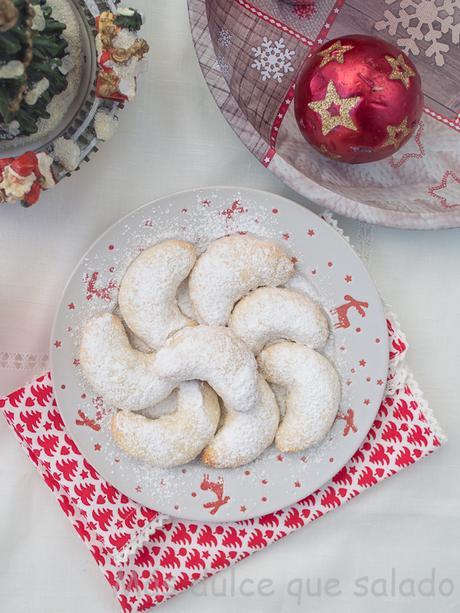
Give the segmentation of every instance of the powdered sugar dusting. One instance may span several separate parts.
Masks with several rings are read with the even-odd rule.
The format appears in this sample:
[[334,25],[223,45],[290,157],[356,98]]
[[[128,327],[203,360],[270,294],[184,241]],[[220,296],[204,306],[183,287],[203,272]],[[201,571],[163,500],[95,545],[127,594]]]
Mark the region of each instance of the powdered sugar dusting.
[[160,348],[170,334],[188,325],[195,325],[193,321],[183,315],[177,305],[176,296],[179,284],[187,277],[195,262],[196,256],[194,246],[188,242],[173,240],[167,240],[153,246],[141,252],[128,268],[121,282],[118,297],[120,311],[129,328],[142,340],[153,349]]
[[112,416],[112,432],[116,442],[122,449],[134,457],[160,467],[171,467],[190,462],[200,453],[205,445],[210,441],[216,430],[220,414],[219,404],[215,393],[205,384],[201,384],[195,381],[184,383],[178,388],[175,412],[152,419],[130,412],[120,411]]
[[263,350],[258,358],[258,364],[261,372],[269,382],[286,387],[288,391],[285,404],[286,409],[284,417],[276,436],[275,443],[280,451],[301,451],[322,441],[332,426],[338,411],[340,399],[340,380],[335,370],[327,359],[312,349],[298,343],[282,341]]
[[235,302],[250,291],[262,286],[276,286],[287,282],[295,270],[292,261],[276,243],[261,240],[248,234],[234,234],[213,242],[197,262],[190,276],[189,285],[190,296],[196,312],[201,322],[213,325],[226,325]]
[[183,381],[198,379],[209,383],[230,410],[246,412],[254,409],[257,399],[257,367],[254,357],[245,344],[226,327],[202,326],[185,328],[169,338],[164,347],[157,352],[156,365],[158,373],[175,386]]
[[144,409],[168,396],[175,386],[160,378],[157,372],[155,364],[155,355],[138,352],[131,347],[121,321],[115,316],[109,313],[104,313],[90,319],[86,324],[83,332],[80,350],[80,361],[85,374],[95,390],[104,397],[105,402],[121,409],[138,411]]
[[264,346],[274,341],[285,339],[302,343],[314,349],[319,349],[324,346],[329,335],[328,322],[324,312],[318,304],[304,294],[287,288],[281,288],[263,287],[255,290],[245,297],[235,306],[229,321],[229,326],[240,339],[244,340],[253,353],[258,354]]
[[259,375],[259,391],[257,404],[253,410],[245,413],[226,410],[223,424],[210,444],[203,452],[202,459],[204,463],[216,467],[230,468],[244,465],[255,459],[273,442],[279,422],[279,410],[274,396],[264,378]]

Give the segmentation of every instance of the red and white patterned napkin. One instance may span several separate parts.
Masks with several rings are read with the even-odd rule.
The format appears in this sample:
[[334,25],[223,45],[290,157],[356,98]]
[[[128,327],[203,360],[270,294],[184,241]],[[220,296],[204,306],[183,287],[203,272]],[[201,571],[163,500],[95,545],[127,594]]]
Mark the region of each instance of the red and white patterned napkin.
[[[388,329],[390,340],[390,367],[385,396],[376,419],[363,444],[353,457],[328,483],[296,504],[256,519],[225,523],[200,523],[167,518],[129,499],[103,479],[81,454],[65,428],[54,397],[50,374],[41,376],[34,383],[11,394],[0,402],[5,417],[32,461],[111,585],[124,612],[142,612],[189,588],[196,582],[212,575],[295,531],[345,503],[363,491],[431,453],[442,444],[445,438],[403,362],[408,343],[389,318]],[[353,435],[353,422],[345,417],[343,435]]]

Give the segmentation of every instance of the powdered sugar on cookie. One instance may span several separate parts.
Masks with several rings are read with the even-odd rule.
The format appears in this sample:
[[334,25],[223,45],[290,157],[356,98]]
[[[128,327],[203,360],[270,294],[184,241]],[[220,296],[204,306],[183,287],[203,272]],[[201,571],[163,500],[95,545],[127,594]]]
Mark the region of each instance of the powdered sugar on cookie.
[[156,419],[150,419],[142,415],[127,411],[119,411],[113,415],[111,425],[114,438],[119,447],[135,458],[146,461],[154,466],[163,467],[171,467],[190,462],[197,456],[211,439],[214,434],[218,424],[220,412],[217,396],[207,384],[193,381],[184,383],[178,388],[176,409],[173,413],[162,416]]
[[220,397],[228,408],[237,411],[252,411],[257,401],[257,367],[255,359],[244,343],[227,328],[223,327],[201,325],[196,327],[185,328],[171,337],[157,355],[156,365],[159,374],[175,386],[184,381],[196,379],[207,381]]
[[132,348],[121,320],[111,313],[104,313],[94,317],[87,322],[83,330],[80,349],[80,358],[82,369],[95,391],[103,396],[105,403],[121,409],[138,411],[146,408],[160,401],[168,396],[174,387],[171,383],[159,377],[155,365],[155,353],[143,353]]
[[126,323],[133,332],[150,347],[157,349],[163,345],[167,337],[172,333],[186,326],[195,325],[194,321],[184,316],[177,306],[176,295],[178,287],[187,276],[195,263],[196,256],[195,247],[191,244],[183,241],[173,240],[166,240],[142,252],[128,268],[121,282],[118,299],[121,313]]
[[330,430],[337,414],[340,400],[340,379],[330,362],[318,352],[298,343],[283,341],[270,346],[262,351],[258,358],[258,364],[261,372],[269,382],[286,387],[287,391],[286,402],[286,412],[276,435],[275,442],[280,451],[290,452],[303,450],[320,442]]
[[272,391],[263,378],[259,374],[258,391],[258,398],[255,408],[251,411],[243,413],[229,410],[224,407],[224,419],[222,425],[213,439],[203,452],[201,460],[207,465],[218,468],[235,468],[253,461],[273,442],[279,424],[279,411],[277,403]]
[[239,301],[236,305],[230,317],[229,326],[238,337],[245,341],[251,351],[257,355],[266,344],[285,339],[300,342],[314,349],[321,349],[325,344],[329,334],[328,321],[320,306],[304,294],[285,288],[275,288],[265,287],[257,289]]
[[284,285],[294,273],[294,265],[286,253],[275,243],[261,240],[250,235],[232,235],[213,242],[198,260],[191,274],[189,284],[190,296],[200,322],[212,325],[226,325],[235,302],[258,287]]

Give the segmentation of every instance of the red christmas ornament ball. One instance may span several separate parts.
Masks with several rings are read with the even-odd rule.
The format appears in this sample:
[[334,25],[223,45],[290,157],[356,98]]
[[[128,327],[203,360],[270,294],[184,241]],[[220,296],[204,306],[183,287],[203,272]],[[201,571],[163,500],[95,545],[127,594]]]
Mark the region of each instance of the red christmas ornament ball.
[[413,63],[400,49],[381,39],[362,35],[350,35],[329,41],[314,52],[306,61],[298,77],[295,94],[295,113],[298,125],[305,139],[323,155],[336,160],[349,163],[361,163],[379,160],[395,153],[412,135],[423,111],[423,96],[420,77]]

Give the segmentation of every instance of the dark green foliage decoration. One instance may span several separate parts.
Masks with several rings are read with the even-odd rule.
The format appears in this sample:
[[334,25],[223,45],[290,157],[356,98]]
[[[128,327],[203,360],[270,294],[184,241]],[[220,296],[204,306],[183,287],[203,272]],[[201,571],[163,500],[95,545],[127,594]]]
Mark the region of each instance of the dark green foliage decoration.
[[140,13],[134,9],[127,9],[132,11],[132,15],[126,15],[120,14],[116,15],[114,22],[119,27],[128,29],[132,31],[137,31],[141,28],[142,24],[142,17]]
[[[14,137],[8,132],[8,125],[15,119],[19,124],[19,135],[29,136],[38,130],[38,120],[50,118],[47,108],[52,98],[67,88],[67,77],[61,72],[62,58],[67,54],[67,43],[62,34],[66,26],[52,17],[52,9],[46,4],[46,0],[0,0],[0,72],[13,62],[20,62],[23,67],[22,75],[5,78],[0,78],[0,140]],[[46,77],[50,85],[39,97],[35,104],[29,105],[24,98],[28,90],[32,89],[36,83]],[[45,28],[39,31],[31,28],[35,8],[39,4],[45,20]]]

